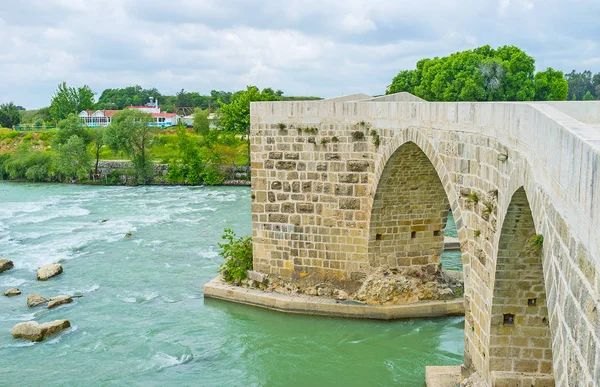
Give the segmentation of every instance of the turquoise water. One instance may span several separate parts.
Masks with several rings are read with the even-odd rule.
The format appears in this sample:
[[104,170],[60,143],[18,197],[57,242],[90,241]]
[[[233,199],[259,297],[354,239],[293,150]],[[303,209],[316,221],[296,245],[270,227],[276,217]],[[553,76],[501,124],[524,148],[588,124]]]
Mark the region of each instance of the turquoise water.
[[[460,250],[450,250],[443,253],[441,257],[442,263],[443,268],[449,270],[463,271],[462,263],[461,254]],[[458,236],[456,226],[452,212],[450,212],[444,234],[446,236],[457,238]]]
[[[0,385],[15,386],[41,385],[114,386],[128,385],[153,386],[373,386],[378,385],[423,386],[425,365],[461,364],[463,355],[463,318],[390,322],[362,321],[294,316],[203,298],[202,285],[216,275],[221,261],[217,244],[224,227],[231,227],[241,234],[251,233],[249,188],[157,187],[102,187],[0,183],[0,255],[15,262],[15,269],[0,274],[0,291],[17,285],[24,295],[10,298],[0,296]],[[33,344],[11,338],[10,330],[15,323],[30,320],[42,322],[63,318],[69,319],[74,327],[44,342]],[[53,310],[26,308],[26,295],[36,293],[47,296],[84,293],[73,303]],[[66,272],[46,282],[35,282],[35,271],[39,265],[61,261]],[[134,234],[130,240],[122,238],[128,231]]]

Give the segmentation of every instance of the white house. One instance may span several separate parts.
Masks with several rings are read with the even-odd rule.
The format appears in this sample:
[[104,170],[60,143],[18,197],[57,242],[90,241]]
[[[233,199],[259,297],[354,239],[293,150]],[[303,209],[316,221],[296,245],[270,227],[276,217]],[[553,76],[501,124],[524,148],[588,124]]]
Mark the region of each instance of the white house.
[[[152,114],[154,122],[150,123],[150,126],[155,126],[163,128],[176,125],[178,122],[178,116],[174,113],[164,113],[160,111],[160,107],[157,100],[155,100],[151,97],[149,103],[143,106],[128,106],[127,109],[133,109]],[[118,110],[85,110],[79,113],[79,119],[89,127],[106,126],[111,123],[112,117]]]

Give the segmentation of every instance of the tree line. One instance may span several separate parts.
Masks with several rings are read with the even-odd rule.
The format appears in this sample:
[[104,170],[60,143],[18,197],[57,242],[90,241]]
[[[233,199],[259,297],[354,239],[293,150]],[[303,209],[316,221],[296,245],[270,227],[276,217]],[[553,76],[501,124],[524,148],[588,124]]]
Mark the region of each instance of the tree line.
[[504,46],[494,49],[487,45],[475,49],[454,53],[445,57],[424,58],[417,62],[415,69],[400,71],[393,79],[386,93],[408,92],[429,101],[518,101],[578,99],[598,99],[597,85],[600,81],[600,73],[593,76],[589,70],[579,73],[573,71],[565,76],[562,71],[549,68],[543,71],[535,72],[535,60],[518,47],[512,46]]

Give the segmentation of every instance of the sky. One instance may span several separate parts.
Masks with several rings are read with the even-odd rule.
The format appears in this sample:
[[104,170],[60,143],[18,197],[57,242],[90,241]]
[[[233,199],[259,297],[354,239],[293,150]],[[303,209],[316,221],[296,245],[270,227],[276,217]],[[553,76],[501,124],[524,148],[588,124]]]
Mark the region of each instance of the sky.
[[493,46],[516,45],[535,58],[538,71],[550,67],[568,72],[574,69],[600,71],[600,0],[223,0],[0,0],[0,103],[12,102],[30,109],[48,106],[52,95],[60,82],[66,81],[69,86],[89,85],[99,96],[104,89],[140,85],[145,88],[156,87],[162,94],[171,95],[182,89],[208,94],[211,89],[233,91],[252,85],[283,90],[286,95],[307,95],[330,97],[353,93],[384,94],[386,87],[400,70],[412,69],[420,58],[441,56],[487,44]]

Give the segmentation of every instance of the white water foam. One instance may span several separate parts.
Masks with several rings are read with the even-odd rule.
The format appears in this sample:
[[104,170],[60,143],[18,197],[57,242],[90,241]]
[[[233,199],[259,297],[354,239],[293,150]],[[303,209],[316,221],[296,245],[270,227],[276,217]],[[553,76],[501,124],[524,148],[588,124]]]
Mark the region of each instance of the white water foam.
[[184,354],[178,357],[172,356],[162,352],[158,352],[153,358],[157,365],[159,369],[162,369],[172,367],[191,362],[193,359],[193,354]]

